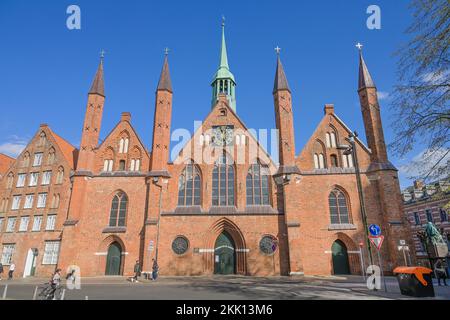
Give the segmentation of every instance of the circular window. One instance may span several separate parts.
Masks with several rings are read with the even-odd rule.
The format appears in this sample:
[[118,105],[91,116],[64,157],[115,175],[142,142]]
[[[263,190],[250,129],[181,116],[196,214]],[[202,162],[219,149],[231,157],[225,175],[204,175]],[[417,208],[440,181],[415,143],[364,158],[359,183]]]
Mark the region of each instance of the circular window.
[[187,239],[186,238],[182,236],[177,236],[179,237],[175,238],[172,244],[172,249],[176,255],[181,255],[185,253],[186,253],[189,247],[189,243]]
[[277,249],[278,245],[278,241],[277,240],[274,236],[268,235],[265,236],[264,235],[259,244],[259,245],[261,252],[266,255],[270,255],[274,253]]

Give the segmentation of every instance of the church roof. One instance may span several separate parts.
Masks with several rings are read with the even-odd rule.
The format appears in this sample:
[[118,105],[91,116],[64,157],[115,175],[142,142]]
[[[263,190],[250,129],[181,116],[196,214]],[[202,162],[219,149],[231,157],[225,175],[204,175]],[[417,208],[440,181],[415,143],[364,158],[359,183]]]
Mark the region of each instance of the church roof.
[[273,93],[274,93],[279,90],[288,90],[290,93],[290,90],[283,66],[280,59],[280,58],[279,54],[277,60],[277,65],[275,77]]
[[98,94],[102,96],[105,96],[104,92],[104,88],[103,69],[103,58],[102,58],[99,65],[89,93],[90,94]]
[[166,90],[170,92],[174,92],[172,90],[172,85],[170,75],[168,61],[168,57],[166,53],[163,66],[161,73],[158,85],[157,90]]

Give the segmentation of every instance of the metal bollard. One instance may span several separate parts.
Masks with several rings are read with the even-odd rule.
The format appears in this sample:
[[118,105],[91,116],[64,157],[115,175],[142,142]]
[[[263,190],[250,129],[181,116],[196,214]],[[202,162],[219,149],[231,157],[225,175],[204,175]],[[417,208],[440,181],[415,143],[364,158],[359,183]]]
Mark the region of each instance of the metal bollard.
[[7,295],[7,293],[8,285],[6,284],[4,288],[2,299],[5,300]]
[[86,297],[85,295],[85,300],[89,300],[87,295]]
[[38,289],[38,286],[36,286],[34,291],[33,298],[32,300],[36,300],[37,293]]

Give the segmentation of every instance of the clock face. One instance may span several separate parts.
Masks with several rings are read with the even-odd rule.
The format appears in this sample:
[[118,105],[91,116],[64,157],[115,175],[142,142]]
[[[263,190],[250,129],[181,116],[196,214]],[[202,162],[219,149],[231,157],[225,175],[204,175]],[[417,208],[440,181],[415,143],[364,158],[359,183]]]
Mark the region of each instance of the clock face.
[[232,145],[233,141],[233,135],[234,137],[233,130],[233,126],[228,126],[224,125],[226,126],[218,126],[211,128],[213,129],[213,133],[212,138],[213,136],[213,141],[212,141],[215,146],[227,146]]

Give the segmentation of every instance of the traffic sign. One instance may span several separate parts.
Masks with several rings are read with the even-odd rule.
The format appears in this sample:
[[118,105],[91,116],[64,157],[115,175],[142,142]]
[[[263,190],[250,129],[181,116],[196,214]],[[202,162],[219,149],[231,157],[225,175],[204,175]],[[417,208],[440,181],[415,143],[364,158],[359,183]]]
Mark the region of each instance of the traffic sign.
[[384,240],[384,236],[380,235],[381,236],[369,236],[369,239],[371,242],[377,249],[379,251]]
[[369,231],[371,235],[377,237],[375,236],[379,236],[381,233],[381,229],[378,225],[374,224],[371,224],[369,227]]

